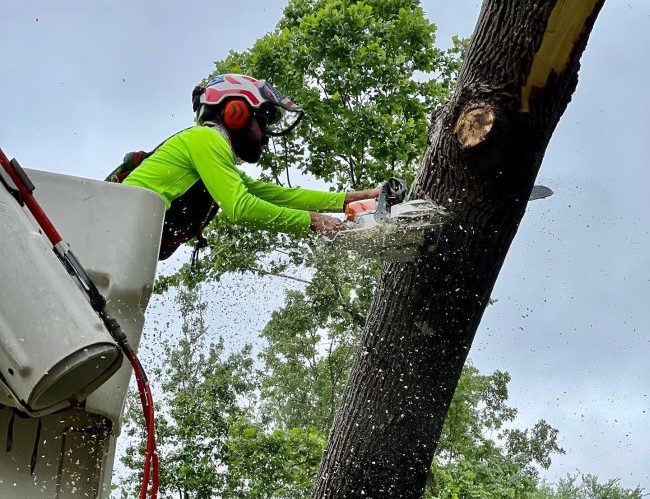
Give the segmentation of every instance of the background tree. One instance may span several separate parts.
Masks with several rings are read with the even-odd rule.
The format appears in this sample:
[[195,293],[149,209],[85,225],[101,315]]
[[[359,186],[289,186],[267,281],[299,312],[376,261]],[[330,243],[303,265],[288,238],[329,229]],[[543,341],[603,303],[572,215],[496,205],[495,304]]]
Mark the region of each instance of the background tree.
[[[333,293],[318,278],[305,290],[311,307],[307,307],[302,295],[287,294],[287,306],[275,314],[263,332],[270,345],[261,356],[261,372],[254,373],[248,347],[227,356],[221,338],[214,339],[205,320],[206,303],[202,302],[199,288],[179,289],[175,305],[182,320],[178,344],[174,338],[166,341],[153,378],[163,386],[158,399],[157,432],[162,460],[161,497],[185,499],[211,498],[302,499],[310,494],[332,417],[330,408],[339,404],[342,384],[354,353],[352,335],[340,334],[337,348],[317,348],[312,318],[332,314],[329,307],[337,301],[325,299]],[[569,476],[553,486],[539,482],[538,471],[550,467],[552,455],[564,452],[557,443],[558,431],[542,420],[529,429],[515,427],[517,410],[508,405],[509,374],[497,371],[486,376],[467,363],[452,400],[427,483],[425,498],[537,497],[541,499],[582,497],[587,498],[641,498],[641,489],[624,489],[616,479],[600,485],[594,476],[581,481]],[[139,488],[142,448],[138,444],[128,448],[122,462],[132,471],[123,484],[124,497],[132,497]],[[127,415],[125,432],[143,442],[141,416],[134,392]],[[369,306],[369,298],[359,301],[355,314],[363,317]],[[338,378],[329,375],[335,362]]]
[[[162,391],[156,414],[156,434],[160,461],[165,464],[160,467],[160,495],[182,499],[197,498],[211,498],[225,488],[227,473],[226,463],[228,450],[226,443],[230,426],[245,417],[249,412],[248,400],[254,387],[249,346],[225,356],[223,339],[209,338],[204,316],[206,305],[197,290],[180,289],[176,300],[182,323],[180,331],[169,339],[162,339],[161,355],[153,370],[153,376],[160,384]],[[137,437],[140,444],[128,447],[122,461],[132,472],[125,482],[129,497],[135,497],[139,488],[144,442],[142,414],[137,405],[137,394],[131,394],[126,414],[126,435]]]
[[430,498],[462,497],[467,498],[494,497],[525,497],[537,490],[539,479],[539,469],[549,469],[553,454],[564,454],[564,450],[558,445],[558,431],[543,420],[539,421],[530,429],[512,428],[518,410],[507,405],[510,376],[506,373],[497,371],[489,375],[481,375],[469,362],[464,368],[449,409],[430,471],[424,496]]
[[620,479],[611,479],[604,482],[600,482],[597,477],[589,474],[576,474],[560,479],[558,483],[554,486],[544,484],[537,492],[532,495],[532,499],[640,499],[647,496],[641,488],[637,487],[632,489],[624,487],[620,484]]
[[325,436],[331,426],[365,319],[378,273],[377,263],[321,250],[315,250],[306,263],[314,269],[310,282],[302,291],[294,290],[287,292],[284,307],[273,313],[269,322],[261,333],[265,345],[260,356],[262,367],[260,382],[262,399],[267,416],[284,427],[316,428]]
[[244,497],[254,499],[302,499],[308,496],[313,484],[313,478],[318,466],[326,440],[324,436],[315,429],[292,428],[287,430],[281,429],[268,430],[268,426],[255,422],[243,421],[230,427],[228,445],[229,449],[228,466],[228,481],[223,493],[218,497],[237,499]]
[[[230,53],[204,81],[213,75],[228,72],[245,73],[268,79],[307,111],[302,124],[287,138],[274,139],[259,163],[263,177],[288,186],[298,185],[296,172],[333,189],[361,188],[375,185],[395,174],[411,180],[426,143],[428,119],[433,109],[447,98],[458,67],[463,44],[459,39],[452,50],[443,52],[435,47],[435,26],[426,19],[417,1],[389,0],[290,0],[275,31],[261,38],[247,51]],[[283,274],[289,265],[302,264],[311,250],[309,246],[296,239],[254,231],[224,223],[218,216],[206,233],[212,249],[203,259],[197,273],[191,274],[187,266],[175,275],[160,279],[157,287],[161,291],[180,282],[191,284],[205,280],[218,280],[223,273],[237,271],[264,274]]]
[[[248,347],[227,356],[221,339],[212,340],[204,316],[206,306],[197,289],[180,289],[176,302],[177,313],[182,319],[179,344],[175,347],[172,340],[162,349],[165,353],[153,378],[163,386],[158,401],[157,433],[160,447],[162,497],[185,499],[220,497],[224,498],[301,499],[308,496],[325,444],[332,416],[329,411],[339,403],[343,380],[331,378],[329,366],[337,360],[345,359],[339,373],[344,380],[354,353],[353,348],[343,348],[338,352],[329,348],[313,349],[314,334],[310,329],[311,318],[325,312],[332,302],[322,303],[323,310],[305,308],[304,303],[294,304],[292,294],[287,295],[288,306],[272,318],[264,332],[274,353],[271,362],[267,350],[261,357],[263,371],[254,375]],[[557,444],[557,431],[541,420],[530,430],[512,428],[517,411],[507,405],[509,375],[499,372],[483,375],[467,364],[455,394],[429,478],[426,497],[483,497],[491,491],[500,491],[505,496],[517,496],[537,490],[539,468],[548,468],[552,454],[563,452]],[[128,449],[123,461],[132,472],[123,485],[127,497],[133,496],[139,487],[142,449],[137,444]],[[126,422],[126,433],[141,440],[142,423],[137,405],[137,394],[133,395]],[[365,313],[369,304],[367,300],[358,313]],[[311,293],[320,292],[317,279]],[[354,337],[345,339],[352,345]],[[268,392],[265,385],[274,387]]]

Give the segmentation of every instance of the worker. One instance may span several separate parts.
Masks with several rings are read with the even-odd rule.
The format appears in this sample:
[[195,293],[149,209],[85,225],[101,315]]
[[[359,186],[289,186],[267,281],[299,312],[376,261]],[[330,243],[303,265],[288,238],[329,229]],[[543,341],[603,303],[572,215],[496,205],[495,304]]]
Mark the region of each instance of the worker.
[[167,207],[159,257],[166,260],[180,245],[197,236],[197,248],[208,244],[201,232],[220,209],[227,220],[254,228],[303,236],[311,231],[330,236],[346,228],[341,220],[323,213],[343,212],[348,203],[378,196],[378,189],[348,192],[329,192],[297,188],[286,188],[276,184],[252,179],[237,167],[237,159],[250,163],[257,163],[270,137],[287,135],[303,117],[303,111],[267,81],[237,74],[227,74],[212,77],[206,85],[194,88],[192,99],[198,125],[182,131],[165,140],[122,180],[124,184],[150,189],[162,196]]

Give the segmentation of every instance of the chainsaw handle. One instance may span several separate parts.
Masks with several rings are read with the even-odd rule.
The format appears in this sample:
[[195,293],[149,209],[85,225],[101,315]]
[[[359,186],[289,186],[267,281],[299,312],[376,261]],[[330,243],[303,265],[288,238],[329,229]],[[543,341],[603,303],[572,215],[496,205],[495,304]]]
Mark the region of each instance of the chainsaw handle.
[[402,179],[391,177],[387,181],[390,192],[389,193],[389,206],[392,206],[396,204],[402,203],[405,199],[408,187],[406,182]]
[[391,177],[379,186],[379,195],[377,199],[377,205],[374,217],[377,222],[382,222],[388,219],[390,214],[390,208],[396,204],[403,202],[405,198],[407,190],[407,183],[402,179]]

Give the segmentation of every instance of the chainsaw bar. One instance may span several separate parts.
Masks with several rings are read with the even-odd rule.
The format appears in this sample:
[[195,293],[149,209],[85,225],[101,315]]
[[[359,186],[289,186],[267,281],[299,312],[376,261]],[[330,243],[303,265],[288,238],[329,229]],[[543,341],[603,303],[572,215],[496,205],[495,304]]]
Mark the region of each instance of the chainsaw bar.
[[374,257],[389,261],[405,261],[412,260],[420,254],[427,237],[441,226],[446,213],[444,209],[438,206],[431,201],[419,199],[398,204],[391,207],[390,215],[377,223],[373,213],[359,214],[354,221],[348,223],[348,229],[337,233],[331,238],[324,238],[327,243],[337,250],[350,251],[365,257]]

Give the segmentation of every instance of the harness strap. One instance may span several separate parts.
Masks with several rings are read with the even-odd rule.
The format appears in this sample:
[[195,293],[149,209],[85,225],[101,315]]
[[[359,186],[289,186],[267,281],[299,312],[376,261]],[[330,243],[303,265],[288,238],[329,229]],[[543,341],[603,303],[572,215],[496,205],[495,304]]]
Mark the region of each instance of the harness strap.
[[15,415],[16,415],[15,411],[12,411],[12,413],[11,417],[9,421],[7,434],[6,445],[6,451],[9,452],[12,450],[13,446],[13,433],[15,421]]
[[36,465],[38,456],[38,450],[41,436],[42,424],[42,418],[38,418],[38,422],[37,427],[35,440],[33,449],[30,461],[30,475],[34,475]]
[[[16,416],[17,415],[23,419],[31,419],[29,416],[13,408],[8,426],[6,442],[6,452],[10,452],[13,448],[14,438],[14,431]],[[36,467],[38,456],[38,451],[41,437],[42,427],[42,419],[40,416],[38,419],[34,444],[30,460],[30,474],[33,475]]]

